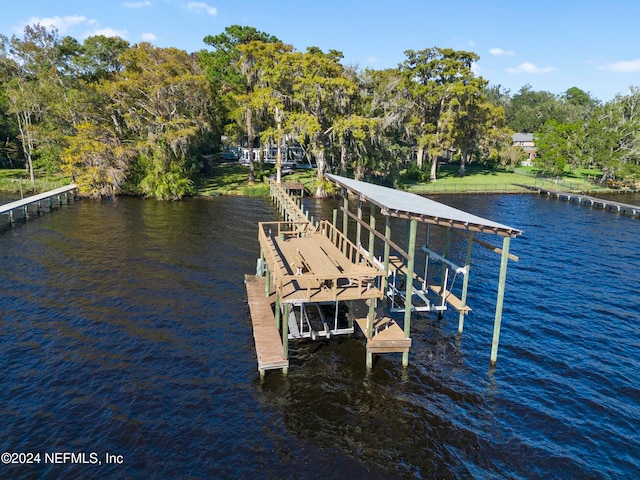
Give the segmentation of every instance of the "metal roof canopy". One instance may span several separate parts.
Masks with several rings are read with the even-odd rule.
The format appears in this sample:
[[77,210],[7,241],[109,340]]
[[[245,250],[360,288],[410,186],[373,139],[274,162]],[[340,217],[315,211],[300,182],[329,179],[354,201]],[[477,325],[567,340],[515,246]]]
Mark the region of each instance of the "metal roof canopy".
[[501,236],[513,238],[523,233],[522,231],[469,213],[446,205],[415,194],[331,174],[325,174],[327,178],[350,192],[379,207],[385,215],[408,219],[413,219],[428,223],[452,227],[458,229],[496,234]]

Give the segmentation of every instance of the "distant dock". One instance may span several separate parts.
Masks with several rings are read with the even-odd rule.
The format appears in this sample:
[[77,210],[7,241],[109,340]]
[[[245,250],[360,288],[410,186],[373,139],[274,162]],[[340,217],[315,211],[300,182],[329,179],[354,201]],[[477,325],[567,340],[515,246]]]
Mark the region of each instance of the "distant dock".
[[561,199],[570,202],[576,203],[581,205],[585,205],[631,216],[640,217],[640,206],[623,203],[580,194],[553,190],[535,186],[517,185],[524,188]]
[[77,184],[72,184],[28,197],[2,205],[0,205],[0,214],[8,214],[9,225],[14,223],[17,212],[22,212],[23,218],[28,218],[30,206],[35,206],[36,212],[40,214],[43,210],[42,201],[48,204],[49,210],[53,209],[55,203],[61,204],[69,202],[70,196],[75,198],[77,190]]

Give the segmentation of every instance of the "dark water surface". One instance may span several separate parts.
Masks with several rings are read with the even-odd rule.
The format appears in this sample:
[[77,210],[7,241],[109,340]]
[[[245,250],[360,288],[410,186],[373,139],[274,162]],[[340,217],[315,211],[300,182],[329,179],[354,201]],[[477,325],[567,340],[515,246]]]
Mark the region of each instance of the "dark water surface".
[[[413,322],[410,367],[403,370],[399,354],[378,357],[372,375],[366,375],[364,339],[357,337],[291,344],[291,367],[287,378],[274,370],[260,383],[242,275],[254,272],[258,253],[257,222],[278,219],[268,200],[230,197],[169,203],[127,199],[100,202],[83,200],[0,233],[0,419],[0,451],[41,453],[41,464],[0,466],[0,478],[522,478],[640,478],[640,326],[640,271],[639,220],[534,195],[513,196],[447,196],[437,200],[524,230],[524,236],[512,241],[512,252],[520,257],[519,263],[510,263],[497,368],[488,369],[499,256],[480,247],[474,248],[469,303],[473,308],[461,337],[457,335],[457,315],[447,313],[442,321],[431,315]],[[96,453],[103,465],[44,462],[46,452]],[[331,217],[332,202],[307,201],[313,214]],[[122,464],[104,464],[106,453],[122,456]],[[466,240],[454,237],[453,248],[462,257]],[[621,201],[640,204],[638,196],[617,197]]]

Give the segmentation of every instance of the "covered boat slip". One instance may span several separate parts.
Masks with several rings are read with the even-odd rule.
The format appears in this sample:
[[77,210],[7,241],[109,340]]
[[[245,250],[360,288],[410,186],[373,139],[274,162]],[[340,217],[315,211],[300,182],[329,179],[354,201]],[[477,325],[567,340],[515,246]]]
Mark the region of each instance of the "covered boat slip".
[[[491,363],[496,364],[508,260],[518,258],[509,253],[510,239],[522,234],[520,230],[489,220],[414,194],[334,175],[328,173],[325,177],[341,187],[344,199],[342,233],[346,236],[350,219],[356,222],[355,244],[361,246],[362,228],[369,233],[368,252],[376,252],[376,238],[383,243],[383,254],[379,262],[386,273],[384,280],[385,301],[390,312],[404,314],[403,329],[406,338],[410,338],[412,312],[424,311],[444,311],[449,305],[459,312],[459,332],[462,333],[465,315],[472,309],[466,304],[473,243],[477,243],[501,255],[500,269],[491,354]],[[450,238],[454,231],[467,237],[467,248],[465,264],[461,267],[449,259]],[[391,240],[391,224],[389,220],[393,217],[406,221],[405,245],[401,246]],[[418,221],[427,225],[425,242],[421,249],[425,254],[424,270],[416,264]],[[446,229],[446,240],[443,252],[436,252],[430,244],[430,231],[433,226]],[[477,232],[503,237],[502,248],[474,237]],[[376,208],[385,218],[384,235],[376,229]],[[363,221],[363,201],[370,204],[369,222]],[[349,196],[357,198],[357,210],[355,214],[349,211]],[[452,293],[457,279],[462,279],[459,297]],[[408,351],[403,351],[403,365],[408,365]],[[428,297],[435,293],[439,300],[433,304]],[[434,268],[439,274],[438,282],[434,284],[433,273]],[[368,348],[367,365],[372,366],[371,352]],[[367,338],[373,338],[375,332],[368,331]]]
[[[282,349],[282,358],[272,363],[258,361],[261,375],[269,368],[289,368],[278,362],[288,360],[288,340],[296,338],[314,338],[352,333],[354,323],[359,326],[367,340],[366,367],[373,368],[373,354],[401,352],[403,366],[407,366],[411,344],[411,317],[418,312],[436,311],[440,314],[450,306],[459,312],[459,333],[463,330],[464,318],[472,309],[466,304],[473,243],[477,243],[501,255],[500,271],[491,356],[492,365],[496,362],[508,259],[518,259],[509,253],[509,240],[519,235],[521,231],[413,194],[333,175],[326,175],[327,179],[341,187],[344,198],[342,213],[342,231],[338,227],[338,210],[333,211],[333,221],[312,222],[303,211],[301,200],[292,198],[279,184],[271,181],[271,195],[285,221],[281,222],[260,222],[258,232],[260,247],[257,276],[264,277],[262,299],[256,299],[256,290],[247,286],[250,303],[263,302],[273,314],[269,330],[270,346],[277,337],[277,347]],[[468,239],[465,265],[458,265],[449,258],[450,239],[453,231],[463,235]],[[437,252],[429,237],[432,228],[445,228],[446,242],[443,251]],[[406,226],[403,243],[392,241],[391,217],[399,218]],[[503,237],[502,248],[473,237],[476,232]],[[427,234],[424,245],[417,250],[417,222],[425,223]],[[369,221],[363,220],[363,201],[370,204]],[[349,211],[349,196],[357,200],[357,212]],[[424,252],[424,269],[416,264],[417,253]],[[376,217],[383,214],[385,221],[382,229],[376,226]],[[257,329],[253,310],[254,336],[266,330],[261,326]],[[367,249],[362,243],[363,230],[368,233]],[[348,232],[350,221],[356,223],[356,232]],[[256,337],[256,349],[266,343]]]

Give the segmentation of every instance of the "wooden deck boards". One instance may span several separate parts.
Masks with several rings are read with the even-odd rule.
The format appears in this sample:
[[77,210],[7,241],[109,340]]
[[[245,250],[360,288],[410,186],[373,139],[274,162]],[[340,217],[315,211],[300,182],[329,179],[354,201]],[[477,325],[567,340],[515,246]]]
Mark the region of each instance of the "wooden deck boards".
[[392,319],[386,316],[378,317],[374,320],[373,335],[370,339],[367,336],[367,318],[368,308],[364,302],[353,302],[352,311],[356,322],[367,339],[367,351],[371,353],[397,353],[408,352],[411,346],[412,340],[406,337],[402,328]]
[[245,281],[249,306],[251,315],[258,367],[260,371],[271,369],[288,368],[289,362],[283,355],[283,349],[282,340],[279,332],[275,325],[275,319],[271,305],[274,303],[275,296],[265,297],[265,278],[252,275],[245,275]]
[[444,296],[445,301],[450,304],[453,308],[459,312],[463,311],[467,313],[472,310],[467,304],[463,307],[461,299],[454,295],[449,291],[445,289],[442,295],[441,292],[441,287],[438,285],[430,285],[429,288],[440,297]]
[[382,271],[374,267],[351,263],[328,238],[318,234],[299,237],[279,238],[270,238],[264,247],[269,251],[267,255],[276,283],[280,285],[281,301],[285,303],[340,301],[374,298],[382,298],[383,294],[375,285],[374,279],[383,275]]

